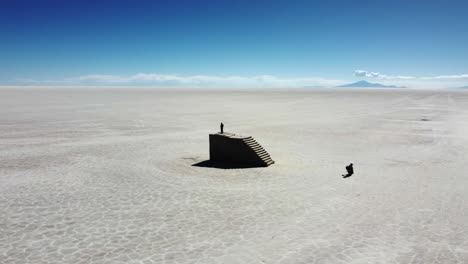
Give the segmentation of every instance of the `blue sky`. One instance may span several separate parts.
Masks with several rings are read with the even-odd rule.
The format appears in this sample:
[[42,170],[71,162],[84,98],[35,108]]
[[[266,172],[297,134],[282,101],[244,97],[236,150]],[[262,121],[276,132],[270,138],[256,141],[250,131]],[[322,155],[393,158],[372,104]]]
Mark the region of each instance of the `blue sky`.
[[112,86],[283,86],[289,87],[316,86],[332,86],[363,79],[373,82],[404,85],[412,87],[448,87],[468,85],[468,1],[252,1],[68,1],[34,1],[6,0],[0,2],[0,85],[77,86],[95,85]]

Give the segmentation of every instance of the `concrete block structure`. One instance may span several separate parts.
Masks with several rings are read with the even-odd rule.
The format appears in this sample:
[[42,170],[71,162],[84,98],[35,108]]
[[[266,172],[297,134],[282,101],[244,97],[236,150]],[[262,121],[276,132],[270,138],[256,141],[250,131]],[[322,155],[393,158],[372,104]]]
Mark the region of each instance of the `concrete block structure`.
[[237,135],[230,133],[217,133],[209,135],[210,153],[210,160],[213,161],[241,164],[254,167],[266,167],[274,163],[270,156],[266,151],[253,137]]

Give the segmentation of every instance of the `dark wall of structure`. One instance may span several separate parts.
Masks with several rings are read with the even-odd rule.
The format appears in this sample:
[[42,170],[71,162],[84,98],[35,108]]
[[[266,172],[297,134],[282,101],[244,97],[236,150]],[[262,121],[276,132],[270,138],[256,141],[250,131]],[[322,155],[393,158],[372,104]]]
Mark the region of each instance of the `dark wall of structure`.
[[235,138],[219,134],[210,134],[209,138],[210,146],[210,160],[233,163],[243,164],[251,166],[265,167],[274,163],[264,149],[251,137],[245,138]]

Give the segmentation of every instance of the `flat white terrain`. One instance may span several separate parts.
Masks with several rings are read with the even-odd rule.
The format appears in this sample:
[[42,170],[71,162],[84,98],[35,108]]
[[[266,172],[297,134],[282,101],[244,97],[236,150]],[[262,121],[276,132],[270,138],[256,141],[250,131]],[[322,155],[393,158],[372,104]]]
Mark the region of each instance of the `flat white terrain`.
[[[468,91],[433,91],[394,89],[199,90],[161,89],[64,89],[0,89],[0,263],[202,263],[443,263],[468,263]],[[219,122],[225,123],[225,131],[252,136],[267,150],[276,163],[268,168],[226,169],[191,166],[208,159],[208,134],[219,131]],[[354,162],[355,175],[343,180],[345,166]]]

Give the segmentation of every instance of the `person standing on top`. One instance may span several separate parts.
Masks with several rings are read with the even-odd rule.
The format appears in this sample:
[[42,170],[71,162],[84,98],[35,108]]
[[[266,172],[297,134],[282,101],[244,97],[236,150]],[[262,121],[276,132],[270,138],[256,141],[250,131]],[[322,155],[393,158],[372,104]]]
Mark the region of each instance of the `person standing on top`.
[[220,125],[221,134],[223,134],[224,125],[222,122]]

